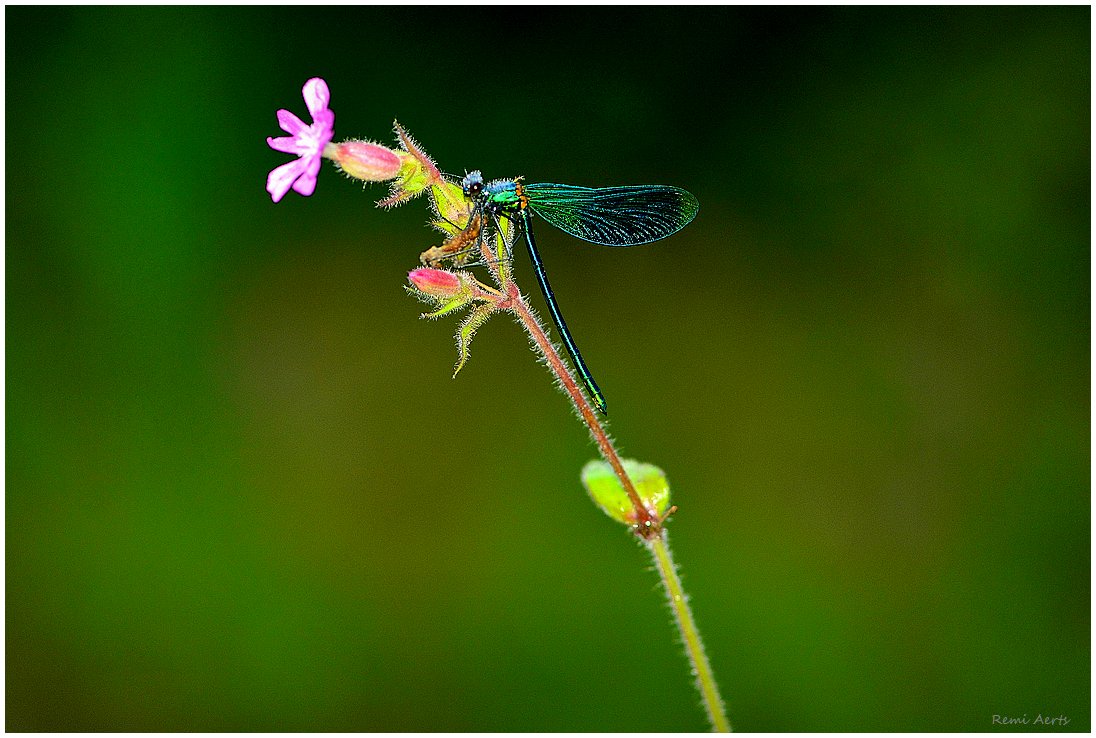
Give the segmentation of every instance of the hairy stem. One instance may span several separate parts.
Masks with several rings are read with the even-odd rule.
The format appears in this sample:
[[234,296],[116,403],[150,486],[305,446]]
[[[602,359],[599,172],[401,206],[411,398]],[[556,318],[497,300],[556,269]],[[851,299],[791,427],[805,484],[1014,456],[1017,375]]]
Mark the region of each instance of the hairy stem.
[[684,646],[697,680],[697,686],[714,732],[730,732],[731,729],[718,688],[685,594],[671,557],[664,528],[658,536],[647,538],[645,542],[653,557],[668,598]]
[[567,365],[560,356],[540,322],[524,300],[512,277],[505,256],[509,253],[504,234],[499,233],[494,240],[481,239],[482,255],[507,298],[498,307],[511,311],[518,317],[589,429],[604,459],[610,464],[633,506],[635,515],[634,530],[651,552],[671,606],[680,635],[697,680],[697,686],[714,732],[730,732],[731,728],[701,639],[671,557],[663,524],[673,508],[664,517],[646,506],[639,495],[603,425]]
[[511,309],[519,318],[547,361],[550,369],[555,374],[577,410],[588,427],[604,458],[614,470],[634,507],[637,522],[641,531],[653,530],[660,527],[661,520],[654,512],[646,508],[623,466],[616,450],[586,397],[569,369],[552,344],[540,323],[522,298],[515,284],[511,280],[507,286]]

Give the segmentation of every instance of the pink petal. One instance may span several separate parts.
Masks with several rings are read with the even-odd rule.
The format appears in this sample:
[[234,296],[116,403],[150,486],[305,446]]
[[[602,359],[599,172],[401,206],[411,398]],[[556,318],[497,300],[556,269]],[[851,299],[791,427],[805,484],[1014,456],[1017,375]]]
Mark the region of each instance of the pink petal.
[[292,186],[292,189],[302,196],[310,196],[314,193],[317,183],[316,177],[309,177],[305,175],[296,180]]
[[298,155],[301,153],[301,147],[296,137],[279,137],[277,138],[267,137],[267,143],[270,148],[277,151]]
[[328,111],[328,107],[330,100],[330,93],[326,82],[321,78],[316,77],[308,80],[305,84],[302,91],[308,109],[311,114],[314,121],[319,122],[322,113]]
[[297,136],[300,132],[309,127],[295,115],[289,111],[281,108],[277,113],[279,125],[283,130],[293,136]]
[[315,114],[313,127],[317,129],[333,135],[334,119],[334,113],[330,110],[322,110]]
[[317,182],[317,176],[321,165],[321,161],[319,157],[309,157],[311,158],[298,160],[307,164],[291,188],[295,191],[304,196],[310,196],[314,192]]
[[268,175],[266,188],[275,203],[279,202],[289,190],[300,175],[303,168],[303,160],[295,159],[272,170]]

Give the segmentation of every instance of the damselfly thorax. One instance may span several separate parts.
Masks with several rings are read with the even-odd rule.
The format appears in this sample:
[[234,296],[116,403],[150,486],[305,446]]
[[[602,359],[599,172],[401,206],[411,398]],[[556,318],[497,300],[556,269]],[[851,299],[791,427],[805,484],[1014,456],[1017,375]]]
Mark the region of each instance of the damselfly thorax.
[[605,401],[569,331],[557,304],[533,236],[532,216],[536,215],[558,228],[584,241],[609,246],[633,246],[659,240],[675,233],[690,223],[699,211],[699,204],[691,193],[676,187],[655,185],[591,188],[549,183],[522,183],[521,178],[485,181],[479,170],[466,173],[461,183],[464,195],[473,204],[473,213],[463,234],[475,231],[475,235],[455,236],[440,248],[444,249],[452,242],[482,241],[488,226],[493,224],[496,232],[501,231],[500,219],[510,220],[515,226],[510,243],[521,240],[525,243],[547,306],[568,353],[592,400],[602,413],[606,412]]

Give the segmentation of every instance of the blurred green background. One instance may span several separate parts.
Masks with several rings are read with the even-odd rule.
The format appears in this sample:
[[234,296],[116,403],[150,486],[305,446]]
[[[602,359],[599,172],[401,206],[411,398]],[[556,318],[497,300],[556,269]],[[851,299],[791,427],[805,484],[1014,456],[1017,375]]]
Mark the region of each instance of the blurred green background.
[[[694,191],[703,206],[696,222],[672,240],[631,250],[594,247],[544,227],[537,237],[564,312],[608,399],[612,430],[624,453],[663,466],[675,488],[674,549],[735,728],[755,731],[994,730],[993,716],[1068,716],[1067,731],[1090,729],[1089,237],[1090,9],[563,9],[451,8],[276,9],[7,9],[6,727],[11,730],[697,731],[707,726],[646,553],[586,499],[577,474],[596,451],[513,321],[494,319],[479,332],[468,367],[453,381],[453,323],[427,323],[402,286],[420,251],[437,243],[423,200],[387,213],[372,207],[386,187],[361,188],[325,167],[315,196],[270,203],[265,174],[288,158],[265,147],[280,106],[305,115],[300,87],[316,74],[330,83],[337,136],[390,141],[394,117],[448,170],[590,185],[669,182]],[[526,259],[517,276],[541,307]]]

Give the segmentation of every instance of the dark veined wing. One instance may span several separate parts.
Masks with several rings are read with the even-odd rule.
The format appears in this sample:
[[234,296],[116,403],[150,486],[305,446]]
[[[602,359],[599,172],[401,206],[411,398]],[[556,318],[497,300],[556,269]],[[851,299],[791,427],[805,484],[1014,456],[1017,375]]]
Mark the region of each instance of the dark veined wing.
[[699,209],[699,203],[691,193],[677,187],[652,185],[589,188],[547,183],[524,184],[523,192],[529,197],[528,207],[533,213],[558,228],[580,239],[597,244],[613,246],[633,246],[659,240],[679,231],[693,220]]

